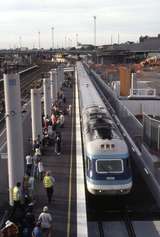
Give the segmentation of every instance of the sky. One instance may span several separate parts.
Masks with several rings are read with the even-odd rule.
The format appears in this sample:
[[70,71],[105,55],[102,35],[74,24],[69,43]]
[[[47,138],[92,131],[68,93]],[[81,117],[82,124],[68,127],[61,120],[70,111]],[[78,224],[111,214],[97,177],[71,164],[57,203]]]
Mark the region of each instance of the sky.
[[34,47],[39,48],[39,36],[38,32],[40,32],[40,47],[44,48],[48,48],[52,47],[52,39],[51,28],[54,27],[54,47],[69,47],[76,45],[76,37],[80,43],[90,44],[94,44],[94,23],[93,16],[96,16],[96,41],[97,45],[106,44],[110,44],[112,38],[112,43],[118,43],[118,33],[120,43],[128,41],[133,41],[138,42],[139,36],[143,35],[156,36],[160,31],[160,19],[159,15],[160,9],[160,0],[0,0],[0,48],[14,48],[19,46],[32,48]]

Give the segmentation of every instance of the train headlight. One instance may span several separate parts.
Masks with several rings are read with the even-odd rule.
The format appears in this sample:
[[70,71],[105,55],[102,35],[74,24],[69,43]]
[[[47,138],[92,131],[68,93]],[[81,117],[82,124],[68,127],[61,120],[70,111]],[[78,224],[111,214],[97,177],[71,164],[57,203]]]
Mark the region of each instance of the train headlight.
[[93,175],[93,174],[92,170],[90,170],[89,175],[91,178]]

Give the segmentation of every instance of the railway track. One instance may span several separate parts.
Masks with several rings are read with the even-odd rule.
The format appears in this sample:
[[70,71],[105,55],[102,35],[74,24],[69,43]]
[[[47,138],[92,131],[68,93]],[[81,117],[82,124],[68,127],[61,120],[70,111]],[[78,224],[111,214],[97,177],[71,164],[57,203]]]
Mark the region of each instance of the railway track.
[[98,221],[98,225],[99,235],[101,237],[105,237],[103,226],[103,223],[100,221]]
[[[97,223],[99,235],[99,237],[121,237],[119,236],[128,237],[136,237],[136,233],[135,232],[134,227],[131,220],[126,216],[127,217],[124,217],[128,219],[124,220],[114,223],[98,221]],[[117,227],[118,225],[118,229]],[[116,230],[117,228],[117,232]],[[89,236],[90,237],[90,233]]]
[[[90,195],[86,194],[87,206],[87,217],[90,228],[89,229],[89,237],[94,236],[93,234],[96,229],[97,233],[96,237],[130,237],[143,236],[138,234],[139,228],[139,224],[140,225],[144,226],[147,221],[151,223],[151,232],[153,232],[153,226],[152,221],[159,220],[160,218],[160,209],[157,205],[153,196],[150,190],[146,184],[135,163],[133,157],[131,157],[132,166],[133,174],[133,188],[130,194],[122,197],[94,197]],[[103,100],[107,108],[110,112],[113,117],[113,121],[115,118],[115,112],[105,96],[105,92],[100,89],[96,80],[92,80]],[[119,126],[116,120],[115,121],[118,127]]]
[[[35,87],[36,85],[32,86],[34,85],[32,84],[40,80],[41,78],[41,74],[45,72],[46,72],[52,68],[53,68],[53,65],[49,65],[49,66],[44,65],[40,68],[35,69],[37,70],[31,72],[24,75],[22,73],[20,80],[21,93],[22,107],[23,105],[23,104],[28,102],[30,99],[30,89]],[[5,116],[1,116],[0,123],[0,152],[2,151],[6,144],[6,133],[5,120]],[[4,98],[4,94],[2,95],[3,97],[1,98]]]
[[123,215],[123,217],[126,228],[128,235],[128,237],[136,237],[136,236],[132,222],[130,218],[129,219],[128,211],[126,210]]
[[[32,86],[32,82],[33,82],[38,79],[37,78],[38,74],[40,76],[41,71],[39,70],[41,69],[36,69],[38,70],[32,72],[27,75],[23,76],[21,76],[22,78],[20,80],[21,94],[22,104],[23,106],[23,101],[27,102],[27,98],[29,101],[29,98],[28,98],[30,94],[29,91]],[[5,117],[6,116],[1,115],[0,124],[1,126],[0,125],[0,130],[1,132],[1,127],[3,123],[4,125]],[[2,99],[3,101],[4,95],[4,91],[2,92],[1,90]],[[26,94],[28,95],[26,98]]]

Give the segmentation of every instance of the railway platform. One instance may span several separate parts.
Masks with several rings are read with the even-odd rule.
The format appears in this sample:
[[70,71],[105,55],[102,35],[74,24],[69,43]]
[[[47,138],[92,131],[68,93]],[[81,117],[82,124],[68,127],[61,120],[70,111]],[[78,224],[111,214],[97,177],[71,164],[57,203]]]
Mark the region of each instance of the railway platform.
[[[51,236],[58,237],[87,237],[87,225],[85,204],[84,181],[83,167],[82,158],[81,137],[80,130],[79,107],[77,84],[73,80],[73,84],[72,88],[68,87],[64,87],[64,94],[66,99],[66,103],[67,107],[72,104],[72,113],[65,115],[65,122],[63,128],[59,128],[62,136],[62,144],[61,155],[58,156],[55,152],[53,145],[46,146],[43,150],[43,155],[41,156],[45,171],[50,171],[56,180],[54,190],[53,201],[49,204],[48,204],[46,192],[43,185],[43,182],[37,179],[35,180],[34,203],[34,207],[33,211],[37,220],[40,213],[41,213],[44,206],[48,206],[49,211],[53,218],[53,225],[52,232]],[[6,209],[11,209],[7,207],[7,203],[6,202]]]
[[65,97],[68,105],[72,103],[72,116],[66,115],[65,120],[64,126],[61,130],[62,138],[62,146],[61,155],[57,156],[52,145],[44,149],[44,154],[42,157],[43,164],[46,171],[51,171],[51,173],[55,179],[55,186],[54,191],[53,200],[50,205],[47,202],[47,197],[41,180],[36,183],[35,197],[36,199],[35,210],[36,218],[42,211],[43,207],[47,205],[51,214],[53,218],[53,231],[52,235],[55,237],[60,237],[64,236],[68,237],[77,236],[76,231],[76,161],[75,138],[75,129],[74,102],[74,90],[71,88],[64,88]]

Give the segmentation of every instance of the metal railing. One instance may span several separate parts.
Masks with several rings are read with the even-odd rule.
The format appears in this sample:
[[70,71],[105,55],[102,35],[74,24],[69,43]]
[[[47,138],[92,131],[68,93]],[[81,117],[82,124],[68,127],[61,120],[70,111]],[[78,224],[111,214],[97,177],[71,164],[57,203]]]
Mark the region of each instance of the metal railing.
[[145,114],[143,116],[144,125],[143,136],[143,140],[146,145],[153,151],[160,153],[160,120],[158,120],[149,116]]
[[148,88],[150,89],[130,89],[130,96],[132,96],[137,97],[135,96],[140,97],[145,97],[143,96],[148,97],[156,97],[156,89]]

